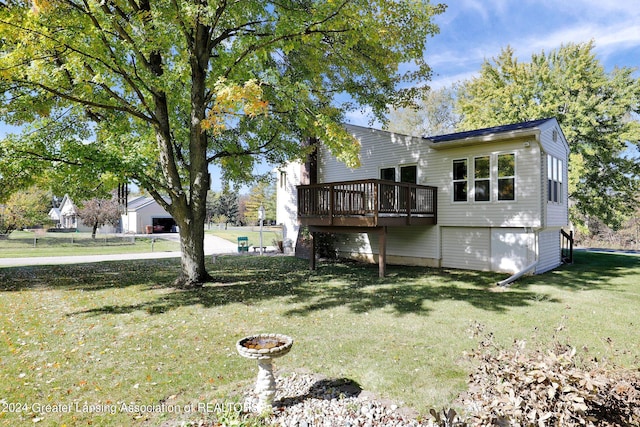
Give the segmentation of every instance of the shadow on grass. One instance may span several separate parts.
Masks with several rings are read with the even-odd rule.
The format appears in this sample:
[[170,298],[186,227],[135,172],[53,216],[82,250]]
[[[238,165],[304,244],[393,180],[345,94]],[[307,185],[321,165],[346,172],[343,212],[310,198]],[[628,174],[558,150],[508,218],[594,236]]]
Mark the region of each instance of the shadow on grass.
[[180,270],[179,260],[173,259],[162,259],[158,260],[143,260],[108,262],[76,264],[72,265],[46,265],[0,268],[0,291],[11,291],[61,289],[94,291],[140,285],[159,286],[166,286],[177,277]]
[[413,314],[426,315],[430,313],[432,304],[441,301],[461,301],[483,310],[502,313],[513,307],[527,306],[539,301],[560,302],[550,296],[530,289],[534,285],[548,285],[577,291],[611,286],[612,279],[631,273],[640,274],[640,258],[602,254],[580,253],[575,264],[546,274],[523,279],[506,291],[499,291],[495,283],[506,276],[494,273],[412,267],[389,266],[387,278],[378,278],[376,266],[347,262],[321,263],[315,272],[308,271],[307,262],[290,257],[248,257],[232,256],[220,257],[209,269],[216,281],[196,290],[179,290],[169,288],[179,271],[179,260],[163,260],[107,263],[64,266],[9,268],[0,270],[0,291],[14,291],[48,289],[61,289],[92,291],[141,285],[142,292],[153,292],[160,288],[167,290],[157,294],[149,301],[133,304],[106,305],[72,314],[96,315],[130,313],[139,310],[152,314],[160,314],[179,307],[196,305],[212,307],[234,304],[252,305],[271,300],[280,300],[284,315],[301,316],[337,307],[345,307],[358,314],[377,309],[386,309],[397,315]]

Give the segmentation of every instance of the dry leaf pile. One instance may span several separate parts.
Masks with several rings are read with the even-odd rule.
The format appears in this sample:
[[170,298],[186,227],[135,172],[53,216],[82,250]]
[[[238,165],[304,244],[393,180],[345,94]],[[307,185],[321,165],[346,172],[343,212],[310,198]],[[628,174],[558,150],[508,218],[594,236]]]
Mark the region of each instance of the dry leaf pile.
[[524,342],[519,342],[511,349],[481,349],[472,355],[480,359],[481,364],[470,378],[469,390],[463,398],[464,403],[471,413],[470,425],[496,426],[640,426],[640,371],[607,370],[592,362],[590,367],[579,367],[576,361],[576,349],[565,346],[545,351],[525,351]]

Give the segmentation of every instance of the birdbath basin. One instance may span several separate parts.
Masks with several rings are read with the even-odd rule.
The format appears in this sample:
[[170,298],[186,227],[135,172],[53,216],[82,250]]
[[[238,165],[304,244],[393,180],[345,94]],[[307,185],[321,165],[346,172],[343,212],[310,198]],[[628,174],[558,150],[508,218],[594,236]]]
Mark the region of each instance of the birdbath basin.
[[273,359],[284,355],[289,352],[293,344],[293,339],[287,335],[269,333],[271,334],[260,334],[246,337],[239,340],[236,344],[236,348],[239,354],[244,357],[257,360],[258,366],[258,373],[255,390],[258,397],[258,412],[271,411],[276,389],[275,377],[273,373]]

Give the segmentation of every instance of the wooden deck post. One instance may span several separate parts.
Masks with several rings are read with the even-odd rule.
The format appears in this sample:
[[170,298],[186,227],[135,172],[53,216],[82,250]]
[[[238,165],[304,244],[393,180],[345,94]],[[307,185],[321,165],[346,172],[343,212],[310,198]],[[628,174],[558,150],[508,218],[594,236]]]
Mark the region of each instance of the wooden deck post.
[[310,270],[315,270],[316,268],[316,233],[311,231],[310,236],[311,241],[310,254]]
[[382,227],[379,234],[379,277],[385,277],[386,273],[386,241],[387,227]]

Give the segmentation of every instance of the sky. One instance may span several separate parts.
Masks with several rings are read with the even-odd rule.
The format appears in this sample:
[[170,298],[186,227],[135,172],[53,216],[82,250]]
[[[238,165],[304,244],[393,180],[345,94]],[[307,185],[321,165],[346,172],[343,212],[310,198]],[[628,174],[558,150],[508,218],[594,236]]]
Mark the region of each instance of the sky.
[[[435,17],[435,22],[440,28],[440,32],[427,41],[426,58],[434,73],[429,85],[435,89],[460,81],[469,79],[477,75],[484,61],[497,57],[503,48],[510,45],[521,61],[528,62],[533,53],[547,52],[559,48],[562,44],[595,41],[595,54],[607,71],[624,66],[640,69],[640,0],[439,0],[448,5],[446,12]],[[370,117],[366,111],[347,114],[347,122],[368,127]],[[214,169],[212,187],[213,191],[220,191],[222,187]],[[262,165],[259,172],[268,171],[268,166]],[[0,137],[7,129],[0,126]],[[636,71],[636,76],[640,79],[640,71]]]
[[[511,46],[521,62],[529,62],[533,53],[549,52],[558,48],[563,44],[595,41],[595,54],[608,72],[616,66],[640,68],[640,0],[440,0],[447,5],[446,13],[436,16],[434,22],[440,27],[440,33],[427,40],[426,60],[433,70],[432,80],[427,84],[435,89],[477,76],[484,61],[497,57],[505,46]],[[367,126],[368,118],[365,112],[350,113],[347,118],[350,123]],[[640,78],[640,70],[635,75]]]

